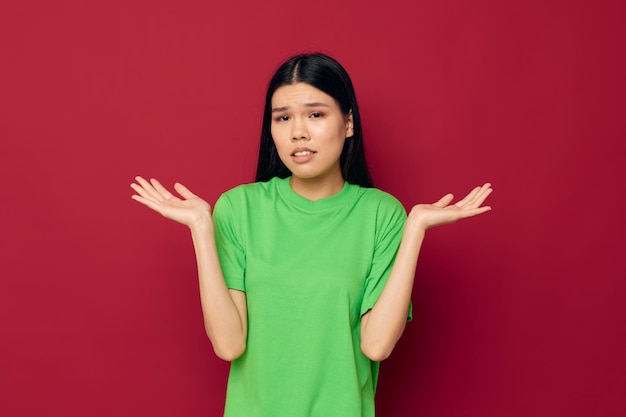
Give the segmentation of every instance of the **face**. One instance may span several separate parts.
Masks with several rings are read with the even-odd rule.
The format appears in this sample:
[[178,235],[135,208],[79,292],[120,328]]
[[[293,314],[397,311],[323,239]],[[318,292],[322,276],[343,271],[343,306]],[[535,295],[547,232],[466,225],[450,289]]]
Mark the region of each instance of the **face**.
[[336,101],[330,96],[318,89],[306,83],[297,83],[280,87],[274,92],[271,102],[272,113],[271,134],[281,160],[292,173],[292,180],[301,181],[314,180],[343,181],[340,164],[340,157],[346,138],[353,135],[353,123],[352,114],[344,115]]

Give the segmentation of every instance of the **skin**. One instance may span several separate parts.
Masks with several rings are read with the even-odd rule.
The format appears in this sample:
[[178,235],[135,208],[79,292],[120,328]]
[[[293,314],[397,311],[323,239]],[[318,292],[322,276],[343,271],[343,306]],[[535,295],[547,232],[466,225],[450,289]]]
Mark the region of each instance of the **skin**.
[[419,252],[425,236],[425,232],[432,227],[453,223],[461,219],[472,217],[489,211],[491,207],[481,205],[492,192],[491,184],[487,183],[480,187],[476,187],[466,196],[455,204],[451,204],[454,197],[449,193],[433,204],[419,204],[413,207],[409,213],[396,259],[390,275],[381,295],[373,308],[361,318],[361,351],[373,361],[381,361],[389,357],[405,328],[406,320]]
[[[294,191],[304,197],[313,200],[330,196],[340,191],[344,183],[341,173],[339,159],[344,141],[353,134],[352,114],[343,114],[333,98],[307,84],[297,83],[278,88],[272,98],[272,133],[280,158],[292,173],[291,186]],[[227,289],[218,259],[210,205],[180,183],[173,185],[178,196],[171,193],[155,179],[148,180],[137,176],[131,188],[137,193],[131,197],[138,202],[168,218],[187,226],[190,230],[197,260],[200,292],[205,329],[218,357],[228,361],[236,359],[245,351],[247,334],[247,306],[245,292]],[[453,204],[453,194],[447,194],[435,203],[415,205],[409,212],[396,260],[387,283],[375,306],[361,318],[361,350],[370,360],[381,361],[389,356],[404,331],[418,256],[427,229],[486,213],[491,207],[481,205],[493,190],[488,183],[474,189],[461,200]]]
[[133,199],[161,214],[165,217],[189,227],[195,250],[198,272],[200,294],[205,330],[211,342],[216,355],[222,359],[229,361],[236,359],[245,351],[247,334],[247,306],[245,293],[227,288],[219,262],[214,236],[214,231],[210,205],[178,182],[173,187],[180,197],[173,195],[155,179],[148,181],[138,175],[131,187],[137,194],[132,196]]
[[[275,91],[271,101],[272,114],[271,133],[280,158],[292,174],[290,182],[292,189],[297,193],[311,200],[327,197],[335,194],[341,190],[344,184],[339,160],[346,138],[353,135],[353,125],[352,114],[344,115],[335,100],[330,96],[306,83],[298,83],[280,87]],[[310,154],[297,157],[297,151]]]

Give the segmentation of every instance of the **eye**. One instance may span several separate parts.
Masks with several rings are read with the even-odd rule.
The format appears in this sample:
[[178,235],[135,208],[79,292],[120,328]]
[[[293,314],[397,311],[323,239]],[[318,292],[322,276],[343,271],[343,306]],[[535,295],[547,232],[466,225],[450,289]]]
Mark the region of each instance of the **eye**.
[[276,117],[274,120],[277,122],[284,122],[289,120],[289,116],[287,115],[283,115]]
[[323,113],[319,112],[313,112],[315,113],[311,113],[310,117],[313,118],[319,118],[323,117]]

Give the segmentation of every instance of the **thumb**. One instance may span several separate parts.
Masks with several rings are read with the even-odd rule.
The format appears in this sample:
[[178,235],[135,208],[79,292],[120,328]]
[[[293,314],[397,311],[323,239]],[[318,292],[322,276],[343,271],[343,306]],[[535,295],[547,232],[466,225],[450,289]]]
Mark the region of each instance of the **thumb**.
[[439,200],[437,202],[433,203],[434,206],[443,208],[450,204],[454,197],[453,194],[449,193],[448,193]]

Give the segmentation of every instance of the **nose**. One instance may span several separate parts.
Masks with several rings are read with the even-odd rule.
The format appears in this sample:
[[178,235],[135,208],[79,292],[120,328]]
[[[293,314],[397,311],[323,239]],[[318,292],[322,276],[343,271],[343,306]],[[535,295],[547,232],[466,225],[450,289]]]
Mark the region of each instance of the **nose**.
[[306,123],[296,118],[293,122],[293,126],[291,134],[292,141],[304,140],[308,140],[309,136],[308,131],[306,127]]

